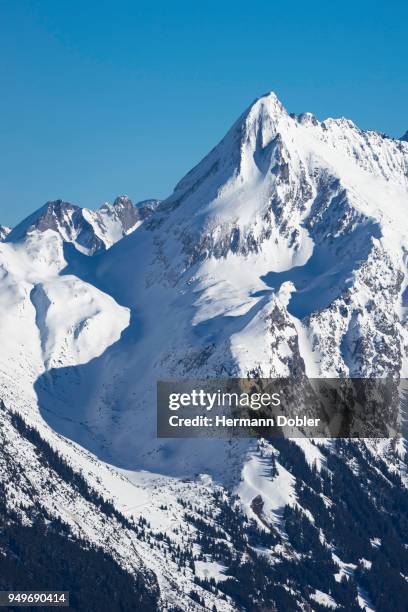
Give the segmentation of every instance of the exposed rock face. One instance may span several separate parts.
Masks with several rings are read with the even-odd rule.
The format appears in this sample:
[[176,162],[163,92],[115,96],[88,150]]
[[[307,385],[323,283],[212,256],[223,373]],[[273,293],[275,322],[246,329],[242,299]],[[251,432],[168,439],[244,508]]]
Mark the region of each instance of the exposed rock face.
[[145,219],[152,215],[159,202],[155,200],[148,200],[135,206],[127,196],[120,196],[111,204],[105,203],[98,210],[93,211],[59,200],[47,202],[44,206],[26,219],[7,235],[10,242],[20,240],[30,234],[51,230],[58,233],[65,242],[73,243],[80,251],[90,255],[106,249],[141,225]]

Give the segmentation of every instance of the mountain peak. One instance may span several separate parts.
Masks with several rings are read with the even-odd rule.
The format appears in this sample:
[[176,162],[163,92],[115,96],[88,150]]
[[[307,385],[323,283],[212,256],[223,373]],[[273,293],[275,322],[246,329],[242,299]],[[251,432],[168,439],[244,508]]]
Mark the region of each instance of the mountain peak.
[[47,201],[43,208],[46,208],[52,210],[59,210],[69,208],[79,208],[79,207],[61,199],[55,199],[57,200],[53,200]]
[[105,203],[97,210],[91,210],[72,204],[61,199],[48,201],[40,208],[24,220],[10,232],[0,226],[0,240],[6,239],[9,243],[22,240],[34,233],[43,233],[50,229],[59,234],[64,242],[73,243],[77,249],[86,254],[90,255],[108,248],[124,236],[137,228],[146,219],[152,214],[157,206],[158,200],[150,200],[135,208],[129,197],[124,194],[116,198],[113,204]]
[[193,168],[183,177],[175,187],[173,194],[165,201],[164,208],[173,207],[176,201],[176,206],[187,197],[181,194],[186,194],[192,190],[196,191],[203,182],[203,178],[208,176],[211,185],[205,196],[206,199],[211,191],[214,196],[228,184],[229,179],[239,176],[239,182],[243,183],[255,176],[257,171],[254,166],[262,171],[267,172],[273,147],[269,146],[278,136],[278,141],[282,132],[286,133],[293,122],[282,103],[274,92],[269,92],[255,99],[239,117],[221,141]]
[[29,233],[35,230],[43,232],[49,229],[59,231],[61,224],[66,225],[68,220],[76,213],[80,212],[81,208],[60,199],[47,202],[15,227],[7,236],[7,240],[12,242],[23,238]]
[[130,198],[126,195],[119,195],[114,201],[113,206],[117,208],[133,208],[133,204]]
[[277,96],[274,92],[270,92],[259,97],[250,105],[245,114],[246,121],[250,123],[255,120],[259,120],[263,121],[267,119],[274,121],[277,121],[280,117],[288,115],[287,111]]
[[274,91],[270,91],[256,98],[250,107],[256,106],[258,104],[263,104],[272,107],[276,106],[281,110],[285,110],[283,105],[277,95]]
[[407,142],[408,142],[408,129],[403,136],[401,136],[400,140]]

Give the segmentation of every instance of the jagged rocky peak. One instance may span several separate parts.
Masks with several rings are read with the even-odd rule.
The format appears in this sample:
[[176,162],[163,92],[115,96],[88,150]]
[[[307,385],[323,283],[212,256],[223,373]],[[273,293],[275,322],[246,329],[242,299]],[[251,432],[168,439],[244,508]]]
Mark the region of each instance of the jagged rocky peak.
[[146,207],[152,208],[152,209],[160,203],[160,200],[152,198],[140,201],[134,204],[130,198],[126,195],[119,195],[114,199],[113,205],[116,210],[126,209],[125,210],[135,209],[139,211],[139,212]]
[[[396,182],[405,190],[408,165],[399,141],[391,139],[385,139],[377,132],[360,130],[351,120],[344,118],[329,118],[319,122],[312,113],[304,113],[298,116],[288,113],[275,94],[271,93],[257,99],[239,118],[217,146],[177,184],[173,194],[160,208],[166,210],[178,207],[181,203],[190,216],[193,212],[213,212],[222,223],[227,216],[229,222],[236,217],[240,225],[247,224],[247,219],[256,220],[253,213],[266,214],[272,209],[281,227],[287,216],[281,214],[287,209],[291,214],[292,202],[297,199],[300,208],[304,210],[310,201],[312,191],[318,191],[321,178],[329,173],[347,187],[360,180],[357,176],[361,171],[376,176],[379,180]],[[227,201],[234,199],[230,206]]]
[[125,210],[133,210],[135,207],[131,199],[126,195],[120,195],[114,200],[113,204],[106,202],[101,206],[99,210],[108,210],[112,211],[114,210],[117,212],[122,209]]
[[124,194],[115,198],[113,205],[107,202],[102,205],[100,209],[90,214],[97,222],[102,229],[108,224],[112,225],[112,222],[117,225],[116,230],[122,236],[129,232],[142,219],[138,209],[133,204],[130,198]]
[[114,206],[118,208],[125,208],[129,209],[134,207],[132,202],[130,198],[126,195],[119,195],[114,201]]
[[48,229],[52,229],[57,231],[61,228],[70,229],[75,220],[73,217],[75,214],[80,215],[81,211],[80,207],[59,199],[54,201],[48,201],[40,211],[39,218],[33,222],[33,227],[41,231],[45,231]]
[[[275,94],[271,93],[257,99],[238,119],[220,143],[191,171],[180,181],[171,197],[160,206],[161,211],[179,210],[167,220],[171,228],[165,231],[180,235],[187,258],[186,264],[190,265],[212,256],[225,257],[231,252],[245,255],[259,251],[264,242],[273,243],[280,242],[282,247],[291,251],[287,258],[297,257],[293,250],[299,245],[298,234],[298,222],[312,194],[312,189],[296,138],[299,131],[297,121],[291,118]],[[169,260],[175,261],[174,257],[168,254]]]
[[[406,332],[394,315],[399,308],[406,270],[404,253],[408,224],[403,213],[407,195],[408,149],[400,141],[383,137],[376,132],[360,130],[352,121],[343,118],[318,121],[309,112],[298,117],[289,115],[273,93],[258,99],[243,113],[220,143],[179,183],[174,192],[160,207],[159,214],[146,226],[155,232],[155,254],[162,268],[156,277],[171,283],[200,278],[203,294],[200,317],[204,320],[205,303],[211,313],[220,311],[226,285],[240,306],[246,299],[247,285],[240,289],[241,275],[251,283],[258,278],[279,295],[286,282],[293,282],[294,290],[287,306],[278,306],[291,322],[293,317],[307,327],[312,342],[307,348],[299,341],[299,355],[307,364],[306,371],[326,375],[382,375],[407,367]],[[265,348],[264,372],[271,372],[269,360],[280,374],[288,362],[292,369],[300,363],[295,342],[291,344],[287,360],[287,339],[282,336],[278,349]],[[252,354],[242,342],[233,356],[245,373],[258,365],[259,343]],[[263,328],[258,337],[265,338],[264,321],[267,316],[263,311],[256,324]],[[385,342],[388,348],[378,358],[375,347]],[[207,288],[207,274],[213,284]],[[286,359],[278,359],[279,350]]]
[[77,223],[77,219],[81,214],[81,209],[77,206],[59,199],[53,201],[49,201],[17,225],[8,235],[7,240],[11,242],[20,240],[35,231],[44,232],[48,230],[53,230],[61,233],[71,235],[73,226]]
[[95,211],[93,214],[97,219],[98,224],[102,225],[106,224],[106,216],[109,220],[109,224],[116,220],[117,227],[116,229],[122,232],[120,237],[124,236],[140,226],[142,222],[150,216],[161,201],[152,199],[137,203],[135,206],[127,195],[120,195],[114,200],[113,204],[107,203],[103,204],[99,211]]
[[272,151],[273,145],[269,146],[276,136],[285,130],[285,126],[291,119],[276,95],[272,92],[256,99],[235,122],[225,136],[202,161],[191,170],[185,176],[176,186],[172,195],[162,204],[161,209],[172,209],[183,201],[192,197],[198,199],[202,192],[203,200],[207,201],[223,192],[225,187],[229,189],[233,186],[230,181],[239,180],[242,185],[254,178],[257,166],[267,172],[267,162],[263,158],[268,156]]
[[97,228],[93,217],[94,213],[58,198],[48,202],[14,228],[7,237],[7,242],[15,242],[24,240],[39,233],[43,234],[48,231],[56,232],[64,242],[72,243],[78,250],[85,254],[91,255],[108,247],[106,237]]
[[73,211],[80,210],[80,207],[69,202],[60,199],[55,200],[47,201],[44,206],[40,209],[41,213],[41,217],[52,216],[61,216],[64,212],[69,211]]
[[127,196],[119,196],[113,204],[105,203],[97,210],[92,210],[75,205],[60,199],[48,202],[18,225],[7,237],[8,242],[15,242],[26,238],[36,232],[44,233],[48,230],[52,230],[60,235],[64,242],[70,242],[79,250],[85,254],[90,255],[110,247],[121,238],[141,225],[144,220],[153,213],[158,202],[157,200],[150,200],[135,207]]
[[407,130],[404,135],[399,139],[406,142],[408,142],[408,130]]

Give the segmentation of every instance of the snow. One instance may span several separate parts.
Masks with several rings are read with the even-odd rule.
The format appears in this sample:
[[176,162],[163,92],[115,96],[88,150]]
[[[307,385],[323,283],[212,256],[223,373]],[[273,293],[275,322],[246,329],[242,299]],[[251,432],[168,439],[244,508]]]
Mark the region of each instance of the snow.
[[[18,377],[34,406],[38,403],[32,385],[41,390],[40,402],[43,413],[53,410],[53,427],[119,468],[165,472],[169,475],[186,476],[207,471],[220,480],[233,480],[240,474],[248,442],[233,443],[233,455],[225,442],[156,441],[153,405],[157,378],[243,376],[255,369],[263,376],[288,376],[294,363],[303,363],[308,376],[339,376],[355,371],[361,375],[382,375],[400,356],[403,364],[407,354],[399,340],[405,322],[392,320],[407,281],[398,289],[393,273],[406,275],[399,246],[405,242],[407,224],[405,220],[407,150],[400,143],[360,131],[350,122],[328,120],[324,126],[307,114],[301,121],[289,116],[274,94],[259,99],[236,123],[217,147],[179,183],[172,196],[155,211],[159,221],[153,230],[142,226],[122,240],[115,205],[106,204],[96,213],[83,210],[84,219],[93,225],[95,235],[113,247],[96,257],[71,260],[61,237],[76,241],[62,225],[59,231],[32,232],[24,240],[1,243],[3,301],[5,357],[3,368],[9,391],[14,367],[23,367]],[[354,344],[361,333],[372,339],[373,347],[384,338],[377,321],[383,315],[395,330],[395,347],[385,363],[370,358],[368,349],[362,361],[354,356]],[[322,461],[317,448],[302,441],[308,462]],[[53,374],[64,368],[64,378],[53,377],[52,391],[42,372],[48,368]],[[22,317],[21,340],[16,344],[10,332]],[[367,310],[372,299],[377,303],[379,317]],[[385,285],[381,299],[377,283]],[[387,257],[394,263],[394,273],[389,267]]]
[[[152,225],[137,222],[125,232],[113,204],[94,211],[83,210],[83,220],[92,225],[91,237],[100,240],[98,257],[73,256],[66,243],[70,242],[81,253],[90,254],[94,246],[81,243],[69,208],[65,209],[56,229],[26,231],[38,217],[38,211],[0,243],[0,389],[3,399],[26,418],[99,489],[110,494],[125,515],[147,517],[155,530],[166,529],[177,542],[176,526],[189,537],[176,496],[209,501],[211,491],[220,483],[237,492],[247,516],[255,519],[262,528],[271,523],[280,528],[284,505],[297,505],[294,477],[276,460],[278,476],[270,478],[268,459],[251,440],[157,440],[155,416],[155,391],[157,379],[246,376],[255,369],[262,376],[290,376],[296,364],[307,376],[383,376],[407,371],[406,247],[408,235],[407,194],[408,146],[372,132],[363,132],[346,120],[317,121],[308,113],[299,120],[289,116],[274,94],[259,99],[241,116],[221,142],[177,186],[173,194],[157,208]],[[297,438],[309,465],[323,468],[323,453],[311,441]],[[224,569],[211,559],[198,566],[198,571],[222,579]],[[163,577],[162,559],[144,549],[140,554]],[[83,526],[88,538],[100,541],[97,523]],[[339,567],[338,578],[356,569],[333,555]],[[387,443],[379,443],[372,451],[388,458]],[[315,596],[333,608],[329,595],[316,591]],[[253,499],[262,498],[262,512],[254,512]],[[74,523],[82,513],[79,508],[69,519]],[[359,340],[364,340],[363,350],[358,352]],[[119,549],[123,559],[129,549]],[[164,579],[166,593],[172,590]]]
[[283,512],[285,505],[296,505],[296,496],[294,488],[295,479],[283,466],[276,462],[278,474],[272,479],[270,474],[271,464],[268,460],[268,456],[262,456],[259,451],[251,456],[244,464],[242,471],[241,480],[236,490],[247,516],[254,519],[259,523],[261,527],[265,527],[262,521],[254,511],[252,505],[253,500],[259,496],[262,498],[263,504],[262,513],[266,521],[280,525],[282,520]]
[[25,239],[50,231],[58,235],[66,243],[70,243],[81,253],[85,255],[91,255],[109,248],[125,236],[135,231],[152,212],[160,201],[154,200],[148,200],[144,202],[142,207],[134,206],[128,196],[119,196],[113,204],[106,203],[96,210],[90,210],[59,200],[48,202],[25,219],[12,230],[0,226],[0,240],[6,239],[12,243],[18,243]]
[[372,565],[372,561],[368,560],[364,558],[360,558],[362,559],[359,559],[359,564],[360,562],[364,569],[369,570],[370,570]]
[[214,561],[211,562],[207,561],[196,561],[195,563],[196,575],[201,579],[205,579],[209,580],[212,578],[214,578],[216,582],[221,582],[227,579],[229,577],[225,573],[227,569],[226,567]]
[[329,595],[317,589],[316,588],[315,592],[309,597],[321,605],[327,607],[327,608],[336,609],[338,606],[334,599]]
[[375,610],[370,602],[369,598],[366,592],[360,587],[358,587],[358,603],[361,609],[365,612],[375,612]]
[[343,576],[348,576],[353,574],[353,573],[357,567],[357,565],[352,563],[347,563],[343,561],[334,553],[332,553],[332,558],[334,562],[340,569],[340,570],[336,575],[336,581],[340,581]]
[[[207,471],[220,480],[237,478],[248,446],[244,440],[233,444],[232,471],[226,467],[230,450],[224,442],[156,441],[154,420],[155,384],[158,378],[225,376],[244,376],[255,369],[263,376],[289,376],[294,363],[303,363],[308,376],[383,375],[400,357],[403,364],[407,353],[399,339],[406,330],[404,320],[394,320],[406,282],[398,289],[397,272],[406,277],[401,247],[406,239],[407,148],[395,141],[358,130],[354,124],[341,120],[317,121],[307,114],[300,120],[289,116],[273,93],[256,101],[240,118],[217,147],[181,181],[170,198],[159,206],[154,230],[143,225],[122,240],[115,205],[106,204],[96,213],[84,210],[82,214],[106,246],[116,245],[92,260],[84,257],[72,261],[62,239],[77,242],[77,236],[67,234],[72,218],[69,208],[59,226],[60,235],[55,231],[33,232],[19,241],[1,243],[3,303],[5,356],[3,367],[9,394],[14,367],[22,368],[18,378],[27,391],[26,399],[37,403],[32,385],[42,390],[39,399],[43,413],[53,409],[52,426],[115,466],[185,476]],[[373,361],[367,349],[360,361],[353,350],[359,335],[365,334],[374,347],[385,338],[377,322],[383,315],[395,331],[393,352]],[[64,369],[64,379],[53,377],[52,391],[42,372]],[[321,461],[316,447],[304,446],[308,461]],[[17,343],[10,332],[22,319],[17,335]],[[368,310],[373,299],[380,315]],[[69,401],[78,406],[73,413]]]
[[304,453],[307,462],[310,467],[316,466],[316,467],[319,472],[324,464],[324,459],[323,455],[319,449],[318,444],[324,444],[324,440],[318,440],[314,441],[304,438],[293,438],[292,441],[300,447]]
[[36,284],[31,293],[31,300],[36,310],[36,320],[40,335],[44,362],[46,368],[61,367],[89,362],[93,358],[102,354],[107,347],[115,343],[120,337],[122,331],[128,326],[130,318],[128,309],[120,306],[109,296],[103,293],[91,285],[82,281],[71,275],[67,275],[42,283]]

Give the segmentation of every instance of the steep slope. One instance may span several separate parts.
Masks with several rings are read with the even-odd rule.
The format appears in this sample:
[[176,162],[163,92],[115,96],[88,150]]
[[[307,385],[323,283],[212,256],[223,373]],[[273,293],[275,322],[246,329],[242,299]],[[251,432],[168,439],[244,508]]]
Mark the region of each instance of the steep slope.
[[[75,473],[66,461],[17,415],[10,412],[0,403],[1,417],[0,426],[1,466],[2,480],[0,484],[0,514],[2,521],[2,530],[0,538],[0,587],[6,590],[30,589],[71,590],[70,609],[81,610],[87,600],[87,609],[123,609],[140,607],[145,610],[156,610],[159,590],[153,574],[148,571],[135,549],[135,542],[140,536],[140,530],[116,511],[113,505],[91,487],[79,473]],[[99,582],[98,569],[105,575],[96,595],[94,591],[95,583]]]
[[[384,463],[376,449],[370,452],[362,442],[351,447],[343,442],[317,446],[308,441],[297,443],[287,441],[259,442],[246,463],[236,497],[204,476],[188,481],[118,472],[48,431],[48,442],[19,416],[1,404],[0,437],[1,496],[0,515],[3,525],[0,537],[0,587],[7,589],[45,588],[71,591],[71,609],[104,610],[134,609],[153,610],[178,609],[194,612],[276,609],[280,611],[309,609],[319,612],[327,605],[346,612],[374,606],[377,611],[403,610],[408,594],[407,582],[408,560],[404,543],[408,494],[395,470],[404,463],[404,448],[394,448],[393,463]],[[89,597],[94,586],[98,583],[98,593]],[[367,484],[361,488],[362,473]]]
[[[45,415],[52,397],[52,414],[46,417],[55,429],[80,442],[105,459],[131,469],[142,468],[183,475],[206,471],[226,482],[239,478],[242,454],[249,444],[245,440],[228,445],[218,441],[163,441],[155,439],[155,420],[151,408],[155,403],[155,382],[161,378],[259,375],[268,377],[301,374],[320,376],[384,376],[391,373],[403,376],[407,373],[406,277],[408,144],[359,129],[347,119],[318,121],[312,115],[290,116],[272,93],[256,101],[208,156],[179,183],[171,196],[159,205],[154,216],[136,232],[81,269],[81,263],[76,262],[75,272],[131,310],[130,324],[118,342],[93,361],[76,368],[67,368],[49,390],[46,375],[37,382],[36,390]],[[85,420],[91,431],[78,425]]]
[[127,327],[129,320],[129,310],[120,306],[109,296],[102,293],[95,287],[72,275],[59,276],[60,271],[67,266],[64,251],[64,243],[59,233],[52,231],[30,233],[24,241],[0,243],[0,274],[2,289],[0,296],[2,349],[0,353],[0,381],[1,397],[5,400],[11,395],[19,397],[19,406],[36,405],[37,399],[33,386],[38,377],[50,367],[84,363],[103,352],[111,343],[118,340],[123,329]]
[[[241,116],[221,142],[176,187],[135,232],[126,235],[127,202],[101,210],[103,231],[93,216],[60,202],[26,220],[1,244],[0,393],[7,405],[20,413],[95,487],[112,493],[116,508],[143,521],[148,519],[155,535],[134,544],[145,565],[157,574],[163,601],[185,609],[275,609],[355,609],[359,605],[386,611],[392,594],[392,609],[403,610],[408,572],[406,540],[406,459],[404,446],[391,441],[316,445],[309,441],[270,443],[247,440],[160,440],[156,439],[155,390],[156,379],[245,376],[407,376],[407,345],[408,143],[363,131],[346,119],[318,121],[311,114],[289,115],[273,93],[259,99]],[[121,220],[113,231],[106,218],[111,216]],[[33,486],[41,499],[41,483]],[[180,566],[179,585],[173,583]],[[96,537],[90,526],[89,541]]]

